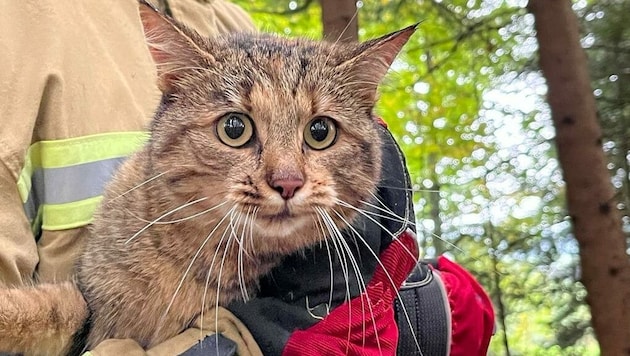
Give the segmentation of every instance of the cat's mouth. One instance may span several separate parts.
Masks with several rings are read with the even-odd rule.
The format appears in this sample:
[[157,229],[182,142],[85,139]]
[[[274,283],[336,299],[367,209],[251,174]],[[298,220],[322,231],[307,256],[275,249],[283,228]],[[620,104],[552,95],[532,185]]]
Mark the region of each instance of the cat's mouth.
[[263,215],[260,217],[271,222],[280,222],[295,218],[296,215],[292,213],[291,212],[287,206],[285,206],[279,213],[269,214]]
[[289,204],[285,204],[282,206],[278,206],[274,208],[269,207],[269,210],[262,211],[256,215],[256,225],[258,229],[258,233],[264,236],[279,237],[283,237],[291,234],[298,230],[303,229],[313,218],[312,213],[300,206],[292,206]]
[[304,226],[310,218],[310,215],[305,214],[298,210],[292,209],[285,205],[279,210],[270,211],[257,215],[257,226],[261,229],[260,233],[264,235],[268,234],[278,236],[283,236],[291,233]]

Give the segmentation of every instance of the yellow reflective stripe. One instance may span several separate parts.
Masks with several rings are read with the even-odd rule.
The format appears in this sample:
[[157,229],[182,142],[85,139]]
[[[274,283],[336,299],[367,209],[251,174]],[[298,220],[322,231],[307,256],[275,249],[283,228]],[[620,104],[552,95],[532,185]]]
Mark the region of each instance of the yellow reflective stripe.
[[89,224],[92,220],[93,213],[102,199],[102,196],[98,196],[91,198],[71,203],[57,204],[43,204],[41,211],[44,217],[42,227],[45,230],[60,230],[76,228]]
[[33,233],[34,236],[39,236],[41,232],[41,230],[43,214],[42,212],[43,208],[44,207],[40,206],[37,211],[36,215],[31,222],[31,229]]
[[31,220],[33,232],[37,235],[41,228],[48,230],[60,230],[84,226],[91,222],[92,216],[101,199],[102,188],[119,162],[140,148],[149,137],[147,132],[116,132],[92,135],[60,140],[36,142],[28,149],[24,165],[17,182],[19,192],[27,214]]
[[114,133],[106,133],[52,141],[42,141],[35,143],[28,149],[23,169],[18,180],[18,188],[23,204],[27,201],[31,186],[31,178],[35,169],[40,168],[52,168],[69,166],[112,158],[127,156],[139,148],[148,138],[148,132],[116,132]]
[[25,161],[24,167],[20,173],[19,178],[17,184],[18,189],[22,202],[22,203],[26,203],[28,198],[32,183],[31,178],[33,171],[32,160],[28,157],[30,157],[30,148],[28,149]]
[[60,140],[48,141],[41,141],[34,144],[30,148],[35,155],[30,157],[32,158],[35,166],[43,168],[49,168],[64,167],[83,163],[87,163],[117,157],[125,156],[134,151],[145,142],[148,137],[147,132],[117,132],[92,135]]

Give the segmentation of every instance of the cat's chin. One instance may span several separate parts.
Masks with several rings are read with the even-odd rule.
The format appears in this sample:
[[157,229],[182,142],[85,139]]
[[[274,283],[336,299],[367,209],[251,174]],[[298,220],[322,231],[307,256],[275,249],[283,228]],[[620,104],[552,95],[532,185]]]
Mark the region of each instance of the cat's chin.
[[306,226],[310,224],[311,216],[306,215],[275,214],[277,215],[259,216],[256,218],[255,225],[257,229],[258,235],[272,237],[285,237],[293,234],[301,230]]

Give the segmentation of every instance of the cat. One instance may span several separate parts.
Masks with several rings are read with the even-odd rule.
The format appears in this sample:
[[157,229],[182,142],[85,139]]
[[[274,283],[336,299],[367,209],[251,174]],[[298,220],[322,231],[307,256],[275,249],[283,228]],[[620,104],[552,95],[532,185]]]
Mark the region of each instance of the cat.
[[95,215],[90,237],[77,263],[77,282],[8,291],[16,298],[38,304],[48,313],[5,313],[6,320],[0,320],[0,347],[11,347],[7,351],[31,353],[65,353],[80,339],[88,349],[109,338],[129,338],[148,348],[185,330],[203,310],[223,306],[256,290],[258,280],[288,255],[328,239],[323,226],[332,222],[341,229],[357,217],[354,209],[372,198],[380,178],[381,150],[373,114],[378,85],[400,50],[415,30],[415,26],[360,44],[340,44],[256,34],[229,34],[206,39],[140,1],[140,13],[149,49],[158,70],[158,85],[164,96],[151,124],[149,142],[121,166],[104,193],[102,204]]

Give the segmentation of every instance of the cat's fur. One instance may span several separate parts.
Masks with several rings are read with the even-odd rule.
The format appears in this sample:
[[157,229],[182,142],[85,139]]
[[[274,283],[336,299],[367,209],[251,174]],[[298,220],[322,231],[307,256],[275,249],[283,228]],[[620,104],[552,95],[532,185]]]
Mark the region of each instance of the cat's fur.
[[[377,86],[403,44],[414,31],[412,27],[363,44],[332,44],[262,35],[234,34],[206,40],[143,3],[139,8],[151,52],[157,65],[160,88],[165,95],[151,126],[151,138],[147,145],[124,163],[104,194],[103,203],[94,220],[93,233],[78,263],[78,288],[68,284],[0,292],[0,314],[8,317],[0,321],[0,349],[10,347],[7,351],[34,353],[66,351],[89,312],[88,348],[107,338],[132,338],[147,348],[181,332],[205,309],[225,304],[243,295],[242,288],[254,293],[258,280],[287,255],[327,239],[322,228],[323,211],[341,228],[354,218],[354,211],[337,203],[337,199],[354,206],[371,199],[379,179],[381,160],[379,139],[372,116]],[[224,144],[217,135],[217,120],[231,112],[247,114],[253,120],[253,138],[238,149]],[[337,124],[337,137],[331,146],[317,151],[305,144],[304,131],[313,118],[327,116]],[[35,312],[23,316],[19,307],[10,315],[1,308],[29,298]]]

